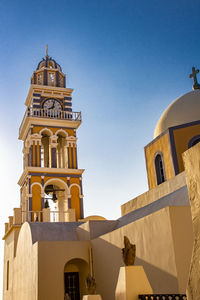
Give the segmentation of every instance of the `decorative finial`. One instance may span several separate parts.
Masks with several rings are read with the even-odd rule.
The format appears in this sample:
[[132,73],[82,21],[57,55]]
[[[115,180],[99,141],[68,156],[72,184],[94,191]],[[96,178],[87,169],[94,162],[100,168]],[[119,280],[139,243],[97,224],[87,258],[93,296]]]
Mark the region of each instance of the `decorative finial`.
[[192,85],[193,90],[200,89],[200,85],[197,80],[197,76],[195,76],[199,73],[199,69],[196,69],[195,71],[195,67],[192,67],[192,72],[189,76],[189,78],[193,78],[194,82],[193,87]]
[[48,45],[46,45],[46,51],[45,52],[47,57],[48,55]]

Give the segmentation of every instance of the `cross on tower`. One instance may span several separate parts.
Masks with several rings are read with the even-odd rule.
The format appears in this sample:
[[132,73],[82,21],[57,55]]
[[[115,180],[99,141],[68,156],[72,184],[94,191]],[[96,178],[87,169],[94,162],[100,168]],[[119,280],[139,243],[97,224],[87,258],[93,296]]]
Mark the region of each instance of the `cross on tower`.
[[47,57],[48,55],[48,45],[46,45],[46,51],[45,52]]
[[189,78],[193,78],[194,82],[193,87],[194,91],[196,89],[200,89],[200,85],[197,81],[197,76],[195,76],[199,73],[199,69],[196,69],[195,71],[195,67],[192,67],[192,72],[189,76]]

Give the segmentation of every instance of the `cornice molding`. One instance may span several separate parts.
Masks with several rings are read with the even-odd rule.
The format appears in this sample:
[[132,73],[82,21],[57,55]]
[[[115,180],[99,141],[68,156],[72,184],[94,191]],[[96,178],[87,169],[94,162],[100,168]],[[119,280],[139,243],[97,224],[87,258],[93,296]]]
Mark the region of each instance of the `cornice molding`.
[[20,130],[19,135],[19,139],[24,141],[29,129],[32,124],[34,125],[45,126],[50,126],[67,127],[74,129],[76,129],[80,126],[81,122],[82,121],[75,121],[59,119],[55,119],[41,118],[27,116]]
[[[52,174],[50,173],[57,174],[64,174],[68,175],[73,174],[82,175],[85,170],[86,169],[82,169],[58,168],[52,168],[34,167],[26,167],[23,172],[18,182],[18,185],[22,186],[24,181],[25,180],[27,176],[31,176],[27,174],[30,172],[37,173],[45,173]],[[70,177],[69,175],[68,177]]]

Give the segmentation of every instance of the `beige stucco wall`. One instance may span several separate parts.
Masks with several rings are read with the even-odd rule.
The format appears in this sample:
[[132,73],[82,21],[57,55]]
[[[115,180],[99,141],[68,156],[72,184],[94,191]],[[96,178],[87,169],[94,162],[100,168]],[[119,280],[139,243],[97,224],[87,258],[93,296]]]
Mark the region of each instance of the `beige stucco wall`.
[[[123,248],[123,236],[127,235],[132,243],[136,243],[136,265],[142,265],[153,289],[154,293],[184,293],[186,285],[192,244],[192,227],[189,207],[167,207],[135,222],[113,231],[98,238],[91,241],[93,250],[94,262],[94,270],[97,283],[97,292],[101,294],[104,300],[109,300],[114,299],[114,294],[118,276],[119,269],[123,264],[121,254],[121,248]],[[183,247],[186,249],[182,251]]]
[[[7,235],[5,239],[4,250],[4,264],[3,283],[3,299],[7,300],[11,300],[12,298],[13,279],[14,265],[14,259],[16,252],[16,248],[19,232],[20,228],[15,228]],[[7,291],[7,263],[9,260],[9,268],[8,287],[9,287]]]
[[[146,273],[154,293],[184,293],[186,287],[193,240],[190,207],[166,207],[160,210],[127,225],[114,230],[119,225],[118,221],[90,221],[79,226],[74,233],[62,233],[72,241],[56,240],[57,231],[55,231],[55,226],[45,234],[44,228],[49,226],[37,223],[32,232],[28,223],[23,224],[19,236],[16,255],[13,261],[12,278],[12,283],[9,292],[4,292],[4,300],[19,300],[63,300],[64,294],[64,272],[66,269],[66,264],[77,258],[80,262],[75,266],[79,268],[81,285],[81,298],[86,293],[85,286],[85,279],[87,271],[93,269],[97,284],[97,293],[101,294],[104,300],[114,300],[115,290],[120,267],[123,266],[121,254],[121,248],[124,248],[123,241],[124,234],[128,236],[131,242],[136,244],[136,265],[142,265]],[[14,236],[10,235],[6,240],[5,257],[13,256],[14,250]],[[31,233],[36,242],[33,245]],[[55,240],[44,241],[45,237],[47,239],[51,238]],[[36,240],[37,235],[41,241]],[[99,236],[100,232],[105,233]]]
[[169,207],[171,226],[173,243],[174,247],[174,252],[177,272],[179,289],[180,293],[185,293],[188,277],[189,271],[194,239],[192,227],[192,220],[190,207]]
[[[89,267],[89,251],[90,243],[86,241],[82,242],[78,241],[68,242],[62,241],[64,242],[38,242],[38,275],[39,273],[38,282],[38,300],[64,300],[64,271],[66,263],[75,258],[81,259],[88,263]],[[82,283],[80,291],[82,297],[86,292]],[[83,283],[86,278],[81,278]]]
[[[64,271],[67,263],[74,259],[78,259],[80,261],[76,264],[80,270],[81,290],[80,288],[81,297],[86,293],[85,284],[85,280],[90,268],[89,256],[90,242],[88,241],[41,241],[32,243],[32,235],[29,223],[24,223],[22,227],[19,235],[16,253],[16,257],[14,259],[14,232],[6,238],[5,247],[5,261],[10,260],[10,274],[9,291],[6,291],[6,287],[4,287],[4,300],[52,300],[63,300],[64,296]],[[39,226],[36,230],[40,230]],[[6,278],[6,270],[4,276]]]
[[37,249],[36,245],[32,245],[32,241],[30,229],[28,223],[24,223],[21,230],[19,234],[18,242],[16,252],[16,257],[14,262],[13,285],[13,296],[12,300],[23,300],[27,299],[32,300],[37,300],[37,282],[38,284],[37,278],[38,274],[37,265]]

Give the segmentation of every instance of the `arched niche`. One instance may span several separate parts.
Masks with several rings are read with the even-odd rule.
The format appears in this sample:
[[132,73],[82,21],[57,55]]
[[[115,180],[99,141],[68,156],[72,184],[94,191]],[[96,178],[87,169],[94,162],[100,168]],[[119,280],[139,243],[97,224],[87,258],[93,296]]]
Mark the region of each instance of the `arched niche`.
[[156,179],[157,185],[161,184],[161,183],[165,182],[166,178],[165,177],[164,165],[163,156],[161,152],[157,152],[159,153],[156,153],[154,160],[155,170],[156,175]]
[[87,294],[86,286],[85,281],[87,276],[89,272],[89,267],[88,263],[84,260],[82,259],[76,258],[69,261],[65,264],[64,271],[64,293],[68,293],[71,299],[72,300],[78,300],[82,299],[83,295]]

